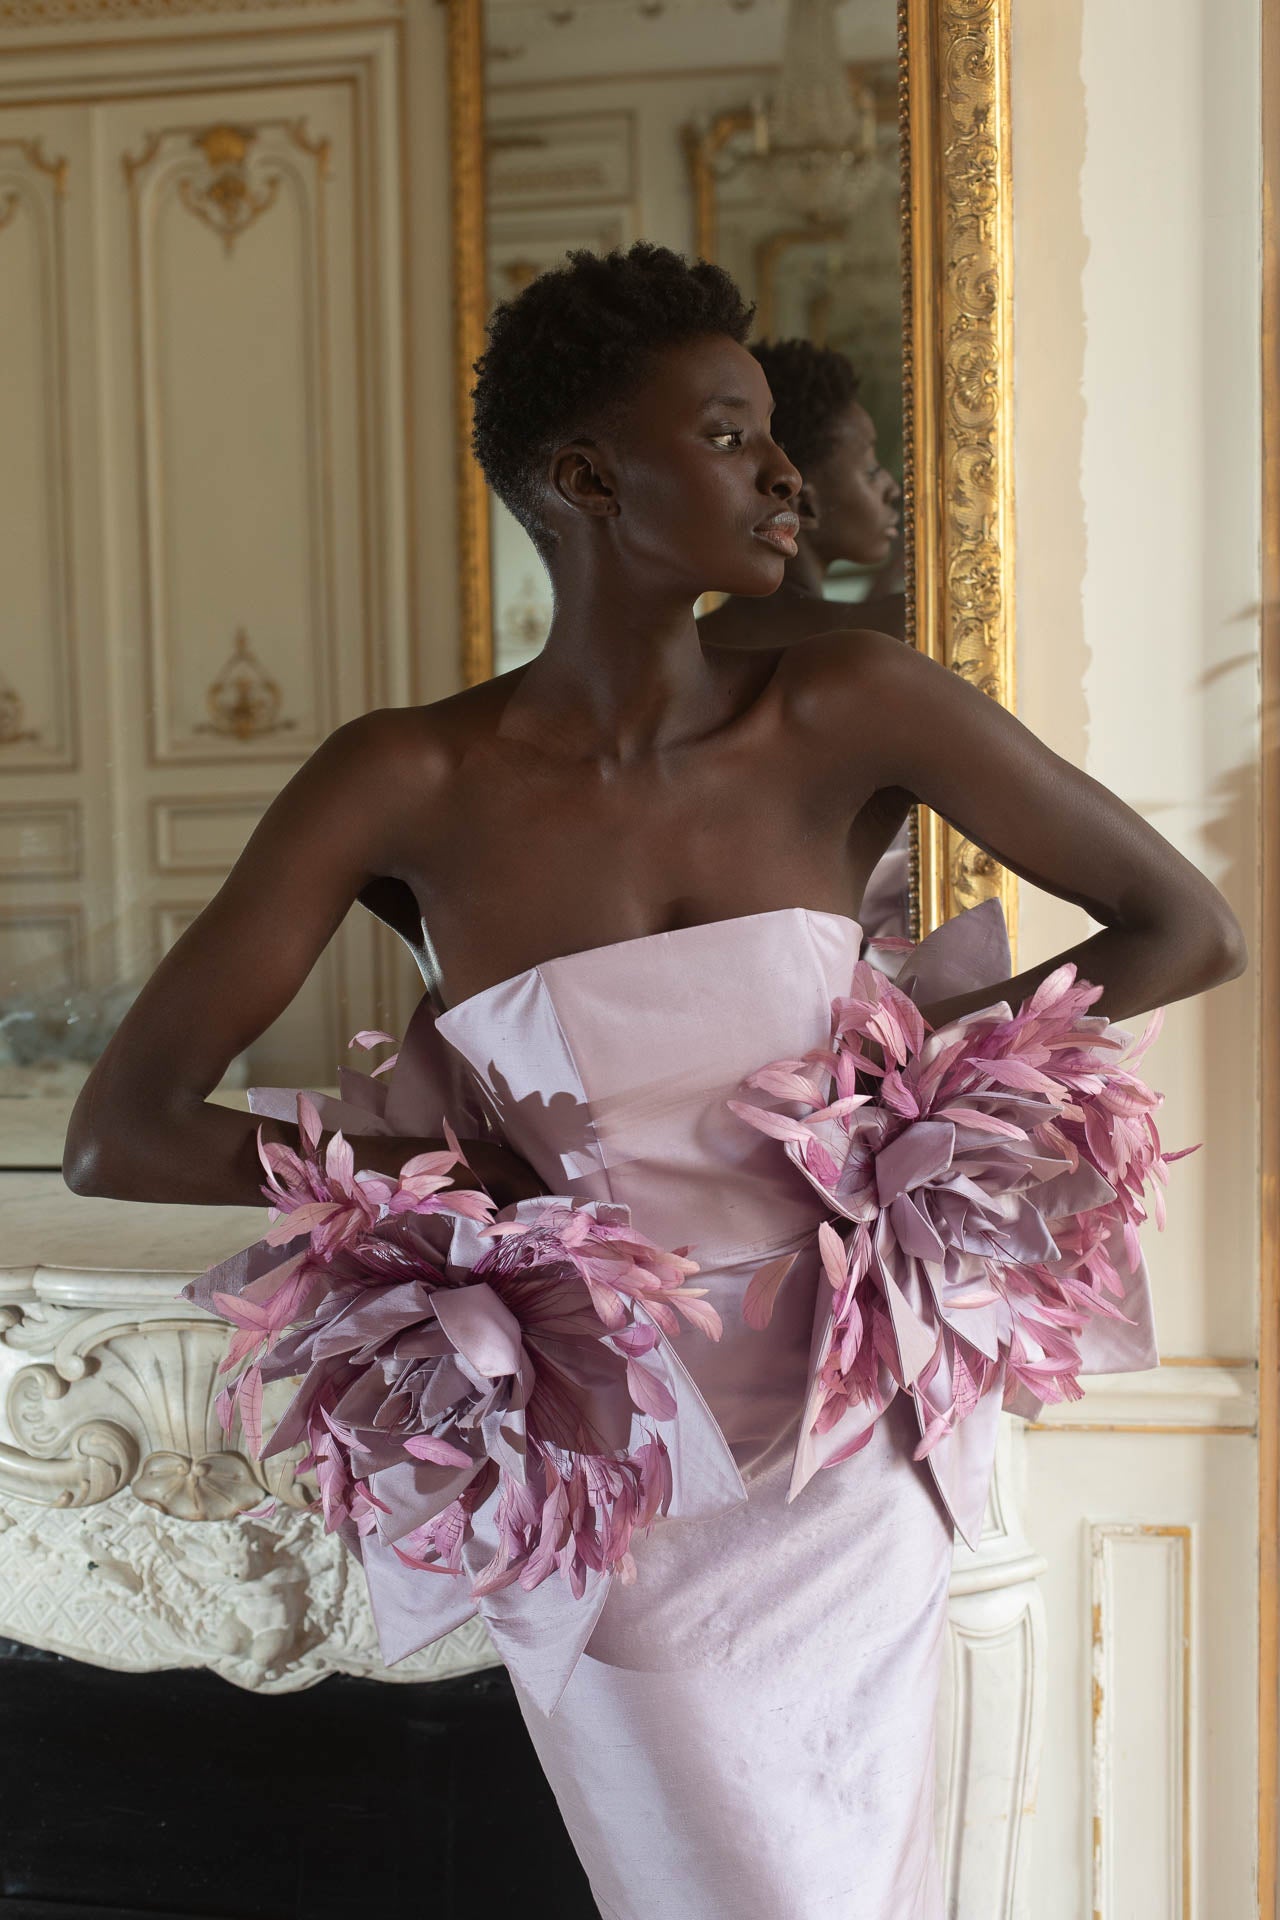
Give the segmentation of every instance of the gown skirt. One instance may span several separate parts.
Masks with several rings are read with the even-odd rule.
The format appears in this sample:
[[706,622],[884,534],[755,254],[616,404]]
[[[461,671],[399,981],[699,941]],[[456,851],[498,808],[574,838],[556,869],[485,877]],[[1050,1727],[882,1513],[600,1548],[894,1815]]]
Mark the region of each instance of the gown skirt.
[[[861,944],[858,924],[837,914],[791,909],[635,939],[550,962],[480,993],[433,1021],[486,1105],[490,1125],[530,1162],[551,1192],[626,1202],[636,1226],[664,1248],[688,1247],[725,1329],[717,1345],[690,1331],[678,1351],[729,1444],[748,1498],[708,1518],[663,1520],[634,1545],[635,1583],[617,1582],[551,1714],[522,1685],[520,1658],[507,1657],[528,1730],[605,1920],[942,1920],[934,1835],[934,1725],[954,1532],[927,1465],[911,1458],[920,1431],[905,1395],[892,1405],[861,1453],[832,1472],[818,1472],[787,1505],[821,1278],[814,1236],[824,1202],[771,1142],[745,1126],[726,1106],[759,1063],[827,1043],[832,998],[846,990]],[[744,1324],[741,1299],[756,1268],[796,1245],[802,1248],[765,1331]]]

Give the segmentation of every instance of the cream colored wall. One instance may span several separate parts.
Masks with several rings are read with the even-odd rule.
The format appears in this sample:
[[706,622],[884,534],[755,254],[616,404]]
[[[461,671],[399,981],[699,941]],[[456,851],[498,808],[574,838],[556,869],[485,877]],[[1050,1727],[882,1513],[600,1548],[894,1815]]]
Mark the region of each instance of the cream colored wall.
[[[1013,9],[1016,393],[1020,714],[1035,731],[1133,805],[1224,890],[1252,940],[1255,914],[1259,515],[1258,0],[1018,0]],[[1035,1911],[1046,1920],[1182,1915],[1184,1849],[1193,1911],[1229,1920],[1252,1914],[1254,1445],[1248,1434],[1205,1433],[1216,1421],[1187,1391],[1195,1370],[1164,1367],[1151,1381],[1143,1426],[1175,1425],[1186,1432],[1028,1435],[1026,1520],[1051,1567],[1045,1581],[1054,1656],[1035,1848]],[[1234,1358],[1255,1352],[1257,1129],[1255,981],[1253,975],[1175,1009],[1148,1066],[1167,1094],[1166,1143],[1205,1145],[1173,1171],[1169,1230],[1147,1236],[1165,1355]],[[1135,1532],[1110,1569],[1116,1638],[1103,1654],[1104,1701],[1091,1732],[1089,1547],[1115,1519],[1142,1528],[1190,1527],[1190,1580],[1182,1580],[1180,1534]],[[1084,915],[1023,886],[1022,953],[1030,962],[1081,937]],[[1092,1887],[1089,1857],[1093,1815],[1104,1822],[1106,1858]],[[1223,1392],[1251,1393],[1254,1378],[1247,1367],[1218,1373]],[[1184,1701],[1176,1638],[1188,1631],[1193,1667]],[[1173,1748],[1191,1743],[1186,1803]],[[1143,1639],[1169,1656],[1147,1673]],[[1163,1599],[1138,1602],[1151,1569]]]
[[[1037,733],[1123,796],[1222,887],[1250,935],[1255,918],[1259,506],[1257,0],[1020,0],[1014,12],[1019,713]],[[1255,1187],[1254,984],[1251,976],[1174,1010],[1151,1062],[1168,1093],[1169,1142],[1206,1141],[1176,1177],[1171,1233],[1155,1248],[1169,1352],[1242,1354],[1252,1350]],[[1020,915],[1027,959],[1076,939],[1088,923],[1078,911],[1024,886]],[[1208,1252],[1231,1277],[1204,1299],[1199,1282]]]

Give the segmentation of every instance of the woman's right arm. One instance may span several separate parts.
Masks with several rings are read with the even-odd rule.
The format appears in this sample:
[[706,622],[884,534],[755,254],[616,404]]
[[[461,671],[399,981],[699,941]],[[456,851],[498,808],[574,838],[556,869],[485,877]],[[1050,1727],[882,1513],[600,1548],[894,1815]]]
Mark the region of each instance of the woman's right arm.
[[[401,868],[405,838],[448,776],[448,754],[430,741],[420,713],[390,709],[352,721],[327,738],[268,808],[220,891],[159,963],[89,1075],[73,1110],[64,1151],[63,1176],[74,1193],[123,1199],[221,1205],[262,1204],[262,1175],[256,1133],[298,1148],[298,1127],[209,1104],[207,1097],[236,1055],[258,1038],[290,1004],[364,885]],[[485,1182],[501,1204],[519,1195],[521,1161],[489,1143],[473,1143],[454,1183]],[[353,1140],[357,1166],[393,1172],[413,1153],[441,1148],[444,1141],[372,1137]]]

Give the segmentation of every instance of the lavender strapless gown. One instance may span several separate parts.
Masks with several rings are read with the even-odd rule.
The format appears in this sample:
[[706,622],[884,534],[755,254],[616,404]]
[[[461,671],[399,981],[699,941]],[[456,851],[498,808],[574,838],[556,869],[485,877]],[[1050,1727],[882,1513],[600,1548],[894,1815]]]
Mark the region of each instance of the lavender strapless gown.
[[[727,1110],[743,1078],[763,1062],[826,1044],[833,996],[846,992],[861,940],[856,922],[796,907],[643,937],[541,964],[440,1014],[416,1042],[454,1082],[454,1104],[470,1098],[554,1192],[626,1202],[638,1227],[665,1247],[689,1246],[725,1326],[721,1343],[682,1338],[679,1352],[728,1441],[748,1500],[710,1518],[662,1521],[635,1547],[636,1583],[611,1589],[552,1715],[537,1704],[540,1653],[535,1626],[498,1635],[532,1739],[606,1920],[942,1920],[942,1898],[933,1838],[933,1734],[953,1527],[927,1467],[911,1459],[919,1428],[905,1395],[892,1406],[863,1452],[837,1472],[818,1472],[787,1506],[820,1280],[814,1238],[824,1203],[777,1149]],[[750,1275],[773,1254],[804,1244],[766,1332],[745,1328],[740,1305]]]

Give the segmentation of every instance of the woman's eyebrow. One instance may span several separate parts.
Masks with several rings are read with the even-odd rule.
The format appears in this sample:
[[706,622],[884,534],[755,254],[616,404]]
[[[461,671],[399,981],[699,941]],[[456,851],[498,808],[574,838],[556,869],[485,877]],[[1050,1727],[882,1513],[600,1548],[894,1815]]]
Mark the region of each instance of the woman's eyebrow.
[[702,410],[706,411],[715,408],[729,408],[742,410],[749,409],[751,402],[743,396],[727,395],[715,395],[709,397],[702,402]]

